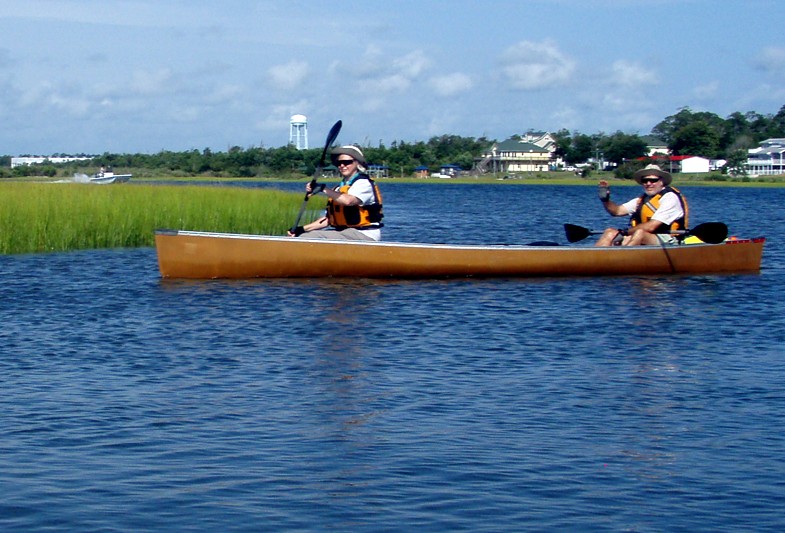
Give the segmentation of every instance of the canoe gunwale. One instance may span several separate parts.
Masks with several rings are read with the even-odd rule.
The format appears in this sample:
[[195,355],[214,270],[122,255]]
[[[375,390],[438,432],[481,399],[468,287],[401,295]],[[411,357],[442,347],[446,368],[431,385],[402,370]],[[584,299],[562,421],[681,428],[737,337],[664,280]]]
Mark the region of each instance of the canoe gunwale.
[[[326,246],[336,245],[353,247],[358,246],[367,246],[377,248],[427,248],[465,250],[480,250],[485,249],[492,250],[515,249],[563,249],[567,246],[557,245],[552,246],[534,245],[518,245],[496,244],[484,245],[468,244],[430,243],[409,243],[393,241],[332,240],[328,239],[309,239],[305,237],[294,238],[286,236],[208,232],[184,230],[158,229],[154,231],[157,235],[203,237],[260,241],[275,241],[292,243],[301,242]],[[569,249],[592,248],[592,246],[578,245],[571,245]]]

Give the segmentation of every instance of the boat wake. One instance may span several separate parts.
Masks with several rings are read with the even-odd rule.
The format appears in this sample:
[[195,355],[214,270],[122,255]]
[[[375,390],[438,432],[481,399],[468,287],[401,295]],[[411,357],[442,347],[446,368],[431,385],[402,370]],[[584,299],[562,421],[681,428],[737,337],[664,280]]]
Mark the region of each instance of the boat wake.
[[82,173],[75,173],[73,177],[54,181],[53,183],[90,183],[90,176]]

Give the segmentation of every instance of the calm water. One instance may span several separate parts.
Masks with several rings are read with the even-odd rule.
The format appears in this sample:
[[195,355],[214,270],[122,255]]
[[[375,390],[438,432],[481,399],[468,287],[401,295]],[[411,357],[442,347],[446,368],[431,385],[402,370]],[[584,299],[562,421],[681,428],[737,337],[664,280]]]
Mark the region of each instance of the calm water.
[[[0,257],[0,429],[0,529],[7,531],[311,531],[506,531],[537,530],[656,531],[781,531],[785,526],[785,276],[781,214],[785,190],[686,189],[695,222],[726,220],[734,234],[769,238],[760,275],[423,281],[305,280],[178,282],[159,279],[154,249],[112,250]],[[565,242],[560,225],[567,221],[600,228],[610,223],[590,187],[426,186],[385,183],[388,240],[443,242],[526,242],[543,239]]]

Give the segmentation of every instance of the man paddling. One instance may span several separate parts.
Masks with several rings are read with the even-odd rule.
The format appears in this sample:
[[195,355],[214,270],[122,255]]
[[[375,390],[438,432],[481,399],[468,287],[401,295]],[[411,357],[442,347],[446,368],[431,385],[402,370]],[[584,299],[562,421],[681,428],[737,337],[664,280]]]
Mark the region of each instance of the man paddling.
[[610,228],[606,229],[595,246],[621,245],[625,246],[644,245],[677,244],[678,238],[670,232],[687,229],[688,220],[688,209],[686,200],[676,188],[670,186],[672,179],[671,174],[662,170],[658,165],[651,164],[633,174],[633,179],[643,187],[643,194],[622,204],[617,204],[610,200],[610,188],[606,180],[599,181],[598,195],[607,212],[613,216],[630,216],[630,228],[626,229]]

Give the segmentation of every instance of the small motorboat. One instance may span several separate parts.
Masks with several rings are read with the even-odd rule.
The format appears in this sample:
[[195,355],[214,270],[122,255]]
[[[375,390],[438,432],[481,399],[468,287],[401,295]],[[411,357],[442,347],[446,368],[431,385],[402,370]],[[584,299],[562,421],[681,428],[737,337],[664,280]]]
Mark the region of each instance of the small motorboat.
[[133,174],[116,174],[110,170],[101,170],[89,178],[89,183],[103,184],[122,183],[128,182],[131,178]]

